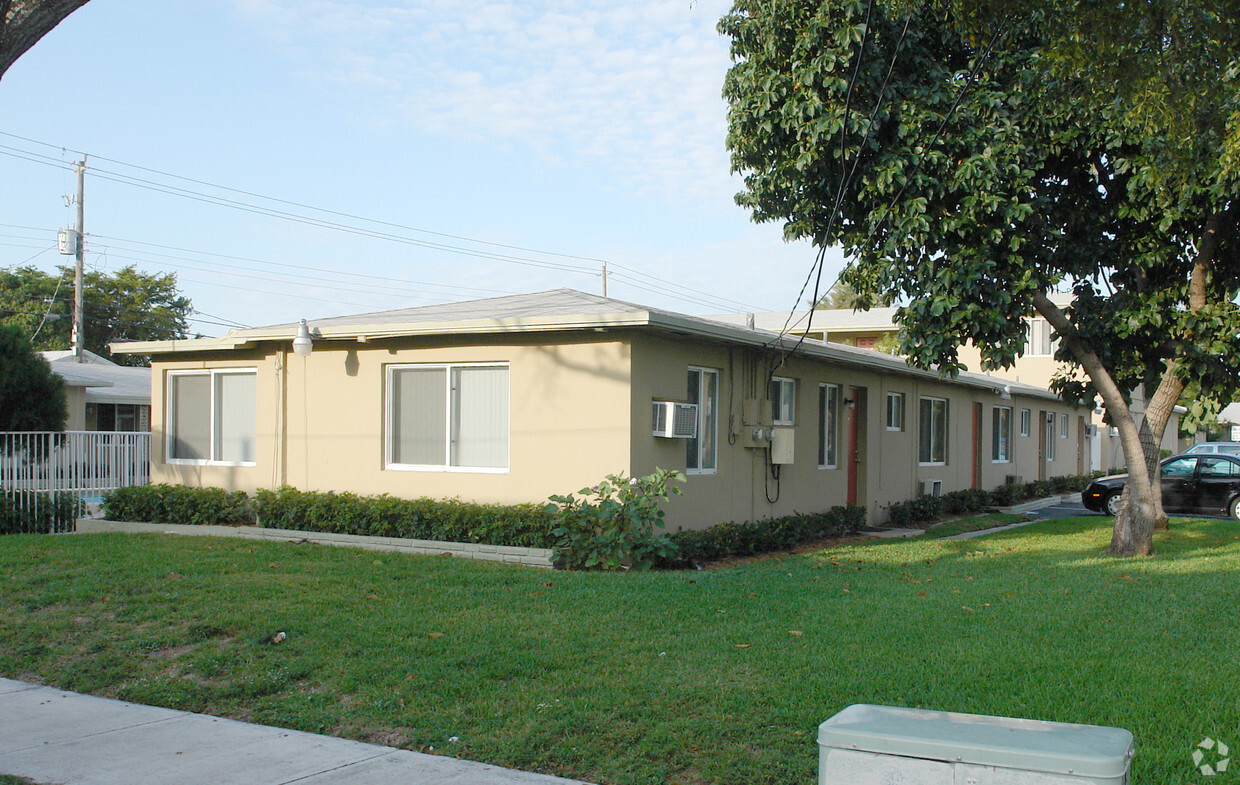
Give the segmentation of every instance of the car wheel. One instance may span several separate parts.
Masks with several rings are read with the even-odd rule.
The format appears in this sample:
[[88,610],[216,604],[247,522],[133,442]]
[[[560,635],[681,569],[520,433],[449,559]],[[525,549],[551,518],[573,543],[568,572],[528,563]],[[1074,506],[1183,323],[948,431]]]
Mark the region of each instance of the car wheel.
[[1120,511],[1122,499],[1122,491],[1110,494],[1104,504],[1105,509],[1108,515],[1117,516]]
[[1228,510],[1229,515],[1233,520],[1240,521],[1240,497],[1233,499],[1229,505]]

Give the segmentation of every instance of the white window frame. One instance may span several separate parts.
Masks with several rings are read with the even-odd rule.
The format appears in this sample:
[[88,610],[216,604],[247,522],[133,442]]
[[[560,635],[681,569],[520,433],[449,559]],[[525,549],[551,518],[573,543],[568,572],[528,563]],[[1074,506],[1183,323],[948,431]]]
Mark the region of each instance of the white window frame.
[[[930,396],[920,396],[919,401],[918,462],[920,466],[946,466],[950,441],[950,412],[949,403],[946,398]],[[943,439],[940,448],[942,460],[935,460],[935,418],[934,414],[935,404],[942,404],[942,416],[943,422],[942,433]],[[922,402],[931,402],[930,421],[927,425],[922,416]],[[922,460],[922,437],[929,437],[929,460]]]
[[[384,404],[384,465],[386,470],[401,471],[482,474],[507,474],[511,470],[511,371],[509,362],[466,362],[462,363],[412,363],[390,364],[385,367]],[[453,434],[451,426],[455,392],[452,387],[453,370],[496,367],[508,370],[509,389],[507,397],[508,411],[506,415],[508,423],[507,446],[503,467],[451,466],[452,455],[451,444]],[[431,464],[410,464],[396,463],[393,459],[396,441],[392,432],[393,422],[393,378],[396,372],[407,369],[430,370],[444,370],[447,389],[445,399],[445,460],[447,465]]]
[[773,425],[780,426],[795,426],[796,402],[796,380],[791,378],[774,376],[771,380],[770,388],[773,420]]
[[1030,436],[1031,424],[1031,410],[1027,408],[1022,408],[1020,411],[1020,436],[1025,437]]
[[819,384],[818,402],[819,406],[818,435],[818,469],[838,469],[839,433],[841,391],[840,384]]
[[886,431],[904,432],[905,412],[905,394],[901,392],[887,392],[886,397]]
[[992,463],[1002,464],[1011,463],[1012,441],[1012,407],[1002,406],[994,406],[992,417]]
[[[698,414],[697,434],[694,438],[686,440],[686,475],[713,475],[718,473],[718,433],[719,369],[694,366],[688,366],[687,375],[697,374],[696,400]],[[709,376],[714,378],[714,396],[707,396],[710,386],[707,382]],[[688,458],[691,453],[697,466],[690,467]],[[703,466],[707,462],[703,458],[709,458],[709,466]],[[704,449],[704,442],[709,449]]]
[[[256,465],[256,461],[225,461],[216,459],[214,455],[216,448],[216,412],[217,408],[216,393],[216,377],[224,375],[250,375],[255,377],[257,394],[257,368],[231,368],[168,370],[165,381],[164,413],[165,463],[169,465],[179,465],[251,467]],[[193,376],[206,377],[208,381],[208,431],[210,439],[209,450],[211,457],[204,459],[173,458],[173,430],[170,418],[175,415],[172,388],[174,379]],[[257,454],[257,411],[254,437],[255,443],[255,454]]]
[[1061,420],[1060,423],[1060,438],[1068,439],[1069,433],[1069,417],[1066,413],[1060,415]]
[[1053,357],[1058,348],[1058,340],[1053,337],[1053,329],[1046,319],[1038,318],[1032,318],[1026,322],[1026,356],[1035,357]]

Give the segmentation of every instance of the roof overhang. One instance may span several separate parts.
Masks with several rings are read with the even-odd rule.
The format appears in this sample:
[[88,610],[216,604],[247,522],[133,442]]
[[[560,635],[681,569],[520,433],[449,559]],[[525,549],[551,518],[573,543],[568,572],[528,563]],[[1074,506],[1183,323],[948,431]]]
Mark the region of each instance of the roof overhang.
[[[913,368],[901,358],[884,353],[730,324],[659,310],[621,310],[614,313],[581,315],[546,315],[512,318],[438,321],[353,323],[316,325],[309,321],[311,335],[315,342],[346,342],[362,343],[387,339],[433,336],[486,335],[622,329],[646,329],[726,343],[793,353],[883,372],[931,380],[945,380],[937,371]],[[231,331],[222,337],[109,344],[113,353],[150,355],[165,358],[182,354],[232,351],[268,343],[290,343],[297,334],[298,325],[290,324]],[[960,373],[952,382],[975,388],[1058,401],[1056,394],[1041,388],[972,373]]]

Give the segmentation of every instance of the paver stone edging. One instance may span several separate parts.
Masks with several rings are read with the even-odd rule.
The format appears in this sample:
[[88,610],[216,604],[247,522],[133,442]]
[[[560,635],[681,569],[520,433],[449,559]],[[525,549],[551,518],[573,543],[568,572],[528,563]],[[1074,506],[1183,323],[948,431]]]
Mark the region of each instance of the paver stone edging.
[[278,529],[259,527],[236,527],[216,525],[195,525],[135,522],[82,518],[77,521],[77,533],[159,533],[198,536],[209,536],[320,544],[379,551],[434,555],[448,555],[479,560],[504,562],[544,568],[552,568],[551,549],[450,542]]

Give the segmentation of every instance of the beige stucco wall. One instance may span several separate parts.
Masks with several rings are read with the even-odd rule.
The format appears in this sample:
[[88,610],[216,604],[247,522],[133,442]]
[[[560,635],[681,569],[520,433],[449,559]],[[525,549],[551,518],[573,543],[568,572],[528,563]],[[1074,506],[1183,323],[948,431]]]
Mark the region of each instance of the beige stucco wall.
[[[268,348],[225,359],[156,361],[153,382],[152,481],[217,486],[248,491],[289,485],[305,490],[347,490],[362,494],[388,493],[402,497],[427,496],[504,503],[543,501],[551,494],[576,490],[629,466],[629,349],[623,342],[589,335],[568,335],[543,344],[548,339],[528,336],[504,340],[406,340],[368,343],[318,342],[307,359]],[[387,365],[410,363],[509,363],[510,396],[509,471],[500,472],[398,470],[385,468],[384,403]],[[254,466],[190,466],[165,462],[165,384],[168,370],[206,367],[257,368],[256,459]]]
[[[770,474],[765,451],[745,446],[741,421],[744,398],[765,398],[770,355],[761,356],[754,350],[688,340],[674,341],[650,335],[635,338],[633,352],[632,430],[632,473],[645,474],[657,467],[686,470],[685,442],[651,436],[651,400],[685,400],[688,368],[694,366],[717,369],[720,378],[718,471],[691,475],[681,487],[684,493],[666,506],[669,528],[701,528],[720,521],[738,521],[820,510],[846,503],[849,418],[858,417],[858,503],[864,506],[872,523],[886,520],[886,506],[918,495],[922,480],[941,480],[943,492],[972,487],[974,480],[972,406],[981,404],[980,455],[980,487],[993,489],[1015,474],[1028,482],[1039,478],[1038,416],[1055,413],[1055,459],[1046,463],[1045,477],[1077,474],[1082,413],[1058,401],[1017,395],[1013,401],[1002,401],[994,391],[966,387],[943,380],[917,378],[799,357],[789,358],[776,375],[797,380],[794,463],[782,466],[778,483]],[[918,406],[922,396],[947,399],[949,432],[946,462],[942,465],[921,465],[918,461]],[[818,468],[818,385],[840,384],[842,399],[857,396],[860,402],[854,410],[841,406],[837,467]],[[1013,419],[1011,459],[1001,463],[992,460],[993,408],[1010,405]],[[904,429],[886,430],[886,396],[889,392],[905,394]],[[1031,434],[1022,438],[1019,432],[1019,411],[1031,409]],[[1068,437],[1060,437],[1060,416],[1068,415]]]

